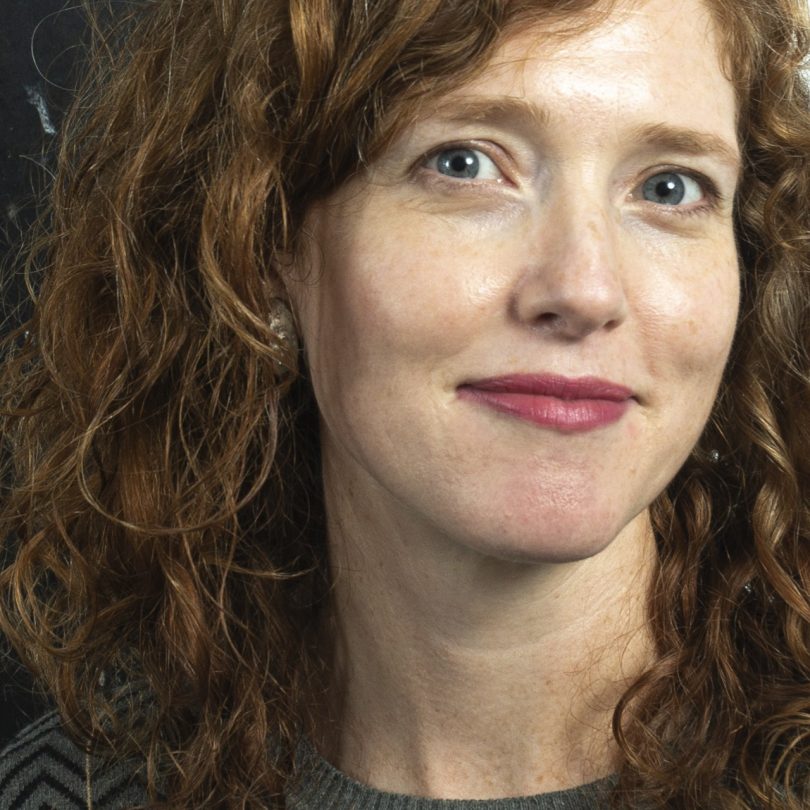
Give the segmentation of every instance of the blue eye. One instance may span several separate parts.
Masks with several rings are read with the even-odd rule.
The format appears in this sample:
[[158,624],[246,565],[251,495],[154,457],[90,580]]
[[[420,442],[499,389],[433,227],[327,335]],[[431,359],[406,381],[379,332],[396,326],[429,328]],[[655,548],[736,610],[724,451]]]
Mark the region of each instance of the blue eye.
[[652,176],[643,183],[641,190],[644,199],[657,204],[675,206],[699,202],[704,196],[703,190],[696,180],[684,174],[672,172],[664,172]]
[[454,149],[440,153],[437,157],[437,169],[442,173],[453,177],[473,179],[477,177],[480,170],[480,161],[475,151],[467,149]]
[[433,168],[439,173],[450,178],[465,180],[502,180],[503,176],[493,161],[485,154],[479,150],[462,147],[454,147],[439,151],[432,156],[428,162],[428,167]]

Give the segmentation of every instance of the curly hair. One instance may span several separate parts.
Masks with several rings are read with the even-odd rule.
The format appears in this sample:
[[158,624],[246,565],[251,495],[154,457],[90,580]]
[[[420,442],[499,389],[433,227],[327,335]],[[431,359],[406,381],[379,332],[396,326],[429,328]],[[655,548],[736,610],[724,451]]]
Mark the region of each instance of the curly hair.
[[[513,27],[531,17],[590,23],[607,4],[589,0],[242,0],[153,1],[136,11],[96,55],[96,72],[67,120],[44,226],[28,262],[35,305],[29,321],[3,338],[0,415],[5,467],[0,526],[7,563],[0,574],[0,627],[54,699],[77,738],[143,760],[154,807],[282,807],[297,739],[317,726],[327,666],[317,641],[331,592],[321,492],[317,410],[300,357],[267,319],[289,261],[301,248],[305,212],[379,155],[421,103],[474,76]],[[705,0],[717,22],[727,71],[737,90],[743,166],[735,217],[742,276],[742,304],[736,339],[713,415],[690,459],[652,507],[658,555],[648,609],[657,658],[617,704],[612,725],[622,760],[614,805],[724,810],[807,807],[810,757],[810,356],[810,98],[801,74],[809,37],[803,0]]]

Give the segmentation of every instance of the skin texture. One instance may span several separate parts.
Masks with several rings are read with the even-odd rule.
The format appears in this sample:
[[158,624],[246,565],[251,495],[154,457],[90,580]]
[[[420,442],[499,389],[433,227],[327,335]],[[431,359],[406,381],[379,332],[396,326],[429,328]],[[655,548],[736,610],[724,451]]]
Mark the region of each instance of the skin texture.
[[[333,728],[325,728],[319,744],[326,756],[357,779],[383,789],[442,798],[485,798],[524,795],[572,786],[608,773],[613,767],[608,721],[615,701],[648,657],[643,600],[655,556],[647,509],[687,458],[710,412],[732,341],[738,306],[738,274],[731,213],[738,171],[734,93],[721,68],[707,10],[696,0],[653,0],[619,8],[593,29],[562,39],[538,25],[508,39],[480,78],[433,104],[368,171],[310,212],[308,227],[314,248],[288,290],[300,323],[315,393],[320,407],[330,550],[335,572]],[[634,397],[618,423],[574,434],[536,425],[459,397],[460,384],[515,372],[599,377],[631,388]],[[644,182],[663,172],[678,172],[688,195],[679,206],[646,199]],[[473,149],[482,171],[470,180],[441,173],[447,147]]]

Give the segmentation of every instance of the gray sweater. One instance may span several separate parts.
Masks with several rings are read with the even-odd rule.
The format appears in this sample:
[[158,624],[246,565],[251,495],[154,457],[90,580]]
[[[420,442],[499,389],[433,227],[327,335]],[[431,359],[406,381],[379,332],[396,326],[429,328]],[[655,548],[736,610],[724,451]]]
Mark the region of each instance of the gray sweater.
[[[10,810],[124,810],[146,802],[146,795],[135,768],[129,763],[110,763],[86,754],[71,741],[62,729],[58,716],[52,712],[22,730],[0,755],[0,809]],[[528,797],[491,800],[436,800],[382,792],[354,781],[324,760],[304,739],[296,751],[301,777],[286,793],[287,810],[590,810],[607,807],[606,795],[613,781],[608,779],[569,790]]]

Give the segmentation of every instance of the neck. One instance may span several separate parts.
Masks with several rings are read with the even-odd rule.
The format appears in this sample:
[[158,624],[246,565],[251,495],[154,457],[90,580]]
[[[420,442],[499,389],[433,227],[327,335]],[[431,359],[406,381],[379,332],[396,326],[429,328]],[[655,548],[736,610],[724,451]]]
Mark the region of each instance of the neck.
[[331,720],[316,740],[326,759],[357,780],[381,790],[438,798],[466,799],[529,795],[567,788],[606,776],[617,766],[611,727],[612,710],[625,690],[650,661],[652,647],[646,620],[646,596],[654,559],[654,544],[646,513],[638,517],[603,552],[582,561],[558,563],[513,562],[487,556],[462,545],[366,512],[344,508],[352,501],[343,495],[330,508],[329,541],[335,584],[332,616],[325,637],[332,660]]

